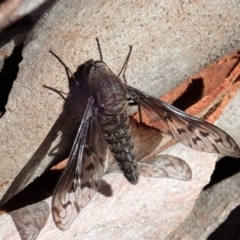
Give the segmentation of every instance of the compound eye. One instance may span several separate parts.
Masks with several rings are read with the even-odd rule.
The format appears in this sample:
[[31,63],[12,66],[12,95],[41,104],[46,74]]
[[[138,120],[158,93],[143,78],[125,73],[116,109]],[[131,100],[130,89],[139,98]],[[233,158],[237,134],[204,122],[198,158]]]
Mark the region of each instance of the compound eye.
[[94,66],[91,66],[89,73],[89,74],[93,72],[95,69],[96,71],[96,66],[92,65]]
[[100,61],[95,61],[95,67],[98,68],[104,68],[105,67],[106,69],[107,66],[104,62]]
[[85,64],[84,70],[83,73],[84,71],[84,76],[87,78],[89,75],[90,74],[97,70],[100,71],[98,70],[102,71],[104,69],[108,69],[107,65],[102,61],[95,61],[92,59],[88,61]]
[[100,70],[106,68],[108,68],[106,64],[104,62],[100,61],[94,61],[94,62],[90,69],[89,73],[90,75],[93,71],[97,70]]

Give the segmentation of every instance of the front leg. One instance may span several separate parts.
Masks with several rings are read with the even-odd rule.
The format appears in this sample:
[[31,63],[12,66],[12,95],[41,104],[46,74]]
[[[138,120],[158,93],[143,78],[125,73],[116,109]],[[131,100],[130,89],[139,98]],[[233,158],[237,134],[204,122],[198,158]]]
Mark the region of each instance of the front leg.
[[138,95],[134,92],[133,91],[129,91],[128,94],[127,99],[128,101],[132,100],[134,102],[129,102],[128,105],[130,106],[134,106],[138,105],[138,110],[140,123],[142,124],[142,115],[141,110],[140,99]]

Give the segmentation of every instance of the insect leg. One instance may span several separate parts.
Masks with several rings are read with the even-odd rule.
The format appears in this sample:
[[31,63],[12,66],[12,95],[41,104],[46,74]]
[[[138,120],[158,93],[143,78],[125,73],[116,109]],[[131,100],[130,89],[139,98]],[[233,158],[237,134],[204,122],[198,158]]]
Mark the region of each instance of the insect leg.
[[140,100],[138,96],[133,92],[130,91],[129,94],[129,98],[127,99],[134,101],[127,104],[130,106],[134,106],[138,105],[139,120],[141,124],[142,122],[142,113],[141,109]]
[[51,50],[49,52],[64,66],[68,79],[71,79],[72,78],[75,82],[78,86],[79,84],[76,80],[74,75],[70,69],[63,61],[60,57]]
[[[64,62],[60,57],[51,50],[49,51],[64,67],[68,78],[68,82],[70,86],[70,80],[73,79],[77,86],[82,87],[80,88],[88,92],[89,90],[84,87],[85,86],[80,85],[78,81],[76,80],[75,76],[70,69]],[[60,90],[56,89],[55,90],[52,88],[45,85],[42,86],[49,89],[50,89],[56,92],[65,100],[67,100],[60,94],[68,95],[66,96],[70,96],[73,97],[69,94],[67,94]]]
[[123,78],[126,85],[127,83],[126,79],[125,74],[127,67],[127,66],[130,56],[133,46],[131,45],[129,45],[129,52],[125,61],[118,75],[118,78],[123,71]]
[[55,92],[60,95],[63,100],[66,101],[67,99],[67,98],[63,96],[66,95],[67,97],[71,97],[73,98],[78,102],[84,107],[86,106],[84,105],[76,98],[72,95],[68,93],[66,93],[58,89],[50,87],[46,85],[41,86],[45,88],[46,88]]
[[46,85],[42,85],[42,87],[46,88],[55,92],[58,94],[62,97],[62,99],[66,101],[66,97],[62,96],[65,95],[73,97],[71,95],[62,91],[58,89],[53,88]]

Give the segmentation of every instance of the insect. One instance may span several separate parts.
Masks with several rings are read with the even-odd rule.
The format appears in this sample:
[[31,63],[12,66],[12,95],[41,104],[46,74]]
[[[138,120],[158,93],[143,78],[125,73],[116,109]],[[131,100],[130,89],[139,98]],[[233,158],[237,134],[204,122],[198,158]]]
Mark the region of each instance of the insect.
[[[106,64],[103,60],[101,49],[98,39],[96,38],[100,55],[100,60],[95,61],[92,59],[86,62],[83,72],[88,83],[91,96],[88,100],[86,108],[69,156],[68,162],[60,178],[54,193],[52,203],[52,208],[53,218],[56,226],[62,230],[66,230],[72,223],[78,214],[86,205],[94,195],[100,186],[103,175],[107,148],[109,148],[112,154],[117,161],[120,168],[127,180],[133,184],[137,184],[139,175],[134,153],[133,151],[134,147],[127,112],[128,105],[137,105],[140,117],[140,122],[142,122],[142,112],[145,112],[154,127],[163,133],[169,135],[182,144],[201,151],[219,153],[225,155],[236,157],[240,157],[240,149],[234,140],[225,132],[219,128],[198,118],[193,117],[178,109],[162,101],[126,84],[125,73],[132,48],[132,45],[122,68],[119,74],[115,75]],[[122,82],[119,77],[122,72],[125,83]]]

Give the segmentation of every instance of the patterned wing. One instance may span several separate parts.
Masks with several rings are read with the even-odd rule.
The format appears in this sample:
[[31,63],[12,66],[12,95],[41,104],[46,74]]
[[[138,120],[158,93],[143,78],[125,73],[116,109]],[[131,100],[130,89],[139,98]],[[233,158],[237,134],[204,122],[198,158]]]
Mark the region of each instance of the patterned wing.
[[183,160],[177,157],[176,157],[169,155],[156,155],[139,162],[138,163],[138,167],[140,175],[145,177],[158,178],[169,178],[176,179],[184,181],[190,181],[192,177],[192,173],[190,168],[188,164]]
[[158,129],[162,132],[171,136],[179,142],[194,149],[206,152],[213,152],[218,153],[229,156],[236,157],[240,157],[240,151],[239,147],[233,139],[225,132],[219,128],[207,122],[197,118],[193,117],[178,109],[158,99],[144,93],[132,87],[126,85],[132,100],[138,102],[140,106],[141,111],[145,112],[154,127]]
[[62,230],[67,230],[78,214],[87,204],[94,195],[96,191],[100,186],[104,171],[104,162],[106,155],[106,150],[107,146],[97,119],[93,112],[93,100],[90,98],[81,123],[70,154],[68,162],[60,178],[54,193],[52,203],[52,213],[54,221],[57,227]]

